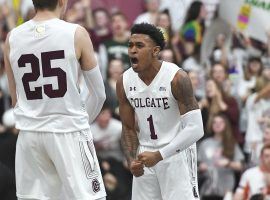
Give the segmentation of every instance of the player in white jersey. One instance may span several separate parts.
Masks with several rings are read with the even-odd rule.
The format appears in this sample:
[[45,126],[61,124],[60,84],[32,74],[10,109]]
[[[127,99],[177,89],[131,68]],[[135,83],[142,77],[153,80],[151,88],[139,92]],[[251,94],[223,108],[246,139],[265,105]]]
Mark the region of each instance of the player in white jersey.
[[123,124],[122,137],[122,143],[129,165],[131,172],[134,176],[133,181],[132,196],[132,200],[187,200],[199,199],[197,183],[196,152],[196,147],[195,142],[203,136],[203,126],[201,114],[194,96],[191,83],[186,73],[173,63],[158,60],[159,51],[164,48],[164,38],[162,32],[153,25],[143,23],[134,25],[131,30],[131,37],[129,43],[129,55],[132,67],[124,73],[117,83],[117,93],[120,105],[120,116]]
[[[103,81],[95,58],[91,41],[86,30],[80,26],[62,21],[60,17],[66,6],[68,0],[32,0],[37,12],[33,19],[12,30],[6,41],[5,48],[5,64],[16,121],[16,126],[20,131],[17,142],[16,157],[16,183],[18,199],[56,200],[61,199],[74,200],[105,199],[106,194],[89,126],[89,121],[93,120],[100,111],[105,99],[105,91]],[[89,90],[89,107],[93,109],[89,117],[85,110],[85,103],[80,99],[79,80],[79,74],[83,74],[87,86]]]

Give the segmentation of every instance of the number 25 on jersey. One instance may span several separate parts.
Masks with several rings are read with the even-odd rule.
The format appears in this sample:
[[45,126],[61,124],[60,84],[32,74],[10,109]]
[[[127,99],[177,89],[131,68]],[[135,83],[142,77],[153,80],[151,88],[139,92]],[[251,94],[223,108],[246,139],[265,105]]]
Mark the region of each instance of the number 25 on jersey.
[[67,88],[67,83],[66,72],[59,68],[52,68],[51,63],[52,60],[61,59],[65,58],[64,50],[60,50],[58,51],[41,52],[41,69],[43,73],[43,77],[56,77],[58,84],[58,89],[53,89],[52,84],[46,84],[42,86],[37,87],[33,90],[30,89],[30,82],[34,82],[38,80],[41,74],[40,71],[40,62],[38,58],[33,54],[25,54],[20,57],[18,61],[19,68],[26,67],[26,63],[31,65],[31,73],[25,73],[22,78],[23,86],[25,91],[26,97],[29,100],[43,99],[42,92],[42,88],[44,89],[44,93],[50,98],[58,98],[62,97],[66,94]]

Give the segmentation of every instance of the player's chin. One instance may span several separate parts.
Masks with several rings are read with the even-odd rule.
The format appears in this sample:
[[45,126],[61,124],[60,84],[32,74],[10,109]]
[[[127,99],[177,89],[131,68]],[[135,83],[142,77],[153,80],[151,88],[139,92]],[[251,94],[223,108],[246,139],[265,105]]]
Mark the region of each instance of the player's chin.
[[140,68],[138,64],[132,64],[132,67],[135,72],[139,72],[140,70]]

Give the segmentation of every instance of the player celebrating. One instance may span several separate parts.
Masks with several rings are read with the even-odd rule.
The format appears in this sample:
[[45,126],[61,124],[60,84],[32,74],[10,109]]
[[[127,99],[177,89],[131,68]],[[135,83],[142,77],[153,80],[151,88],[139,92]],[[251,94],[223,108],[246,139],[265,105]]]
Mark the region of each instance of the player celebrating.
[[[158,60],[158,55],[164,46],[164,38],[162,32],[154,26],[146,23],[134,25],[131,30],[131,37],[129,43],[129,55],[132,67],[124,73],[117,83],[117,93],[120,105],[120,114],[123,126],[122,141],[131,172],[134,176],[133,180],[132,197],[133,200],[147,200],[151,199],[160,200],[190,200],[199,198],[197,185],[196,152],[195,142],[203,136],[203,126],[201,114],[194,96],[190,80],[185,72],[181,70],[175,64]],[[138,135],[136,129],[138,123]]]
[[[75,200],[104,199],[106,195],[93,143],[88,121],[96,117],[105,101],[105,91],[103,81],[95,58],[91,41],[86,30],[80,26],[63,21],[59,19],[67,4],[67,0],[32,0],[37,12],[33,19],[12,30],[6,41],[5,48],[5,64],[16,121],[16,128],[21,129],[18,137],[16,155],[16,179],[17,195],[19,199],[59,199],[63,192],[65,199]],[[83,74],[90,93],[90,99],[92,111],[91,117],[87,115],[84,104],[80,99],[80,92],[78,88],[78,75],[81,71]]]

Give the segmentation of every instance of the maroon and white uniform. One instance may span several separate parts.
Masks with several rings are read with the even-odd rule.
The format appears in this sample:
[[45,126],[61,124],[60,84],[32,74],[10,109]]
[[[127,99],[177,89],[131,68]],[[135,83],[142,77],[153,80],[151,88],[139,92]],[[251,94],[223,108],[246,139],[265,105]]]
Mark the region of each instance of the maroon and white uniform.
[[[159,71],[151,83],[147,85],[141,80],[136,72],[131,68],[126,71],[123,76],[123,83],[126,96],[129,102],[134,109],[138,123],[140,129],[138,133],[139,144],[138,153],[146,151],[155,151],[160,149],[170,143],[182,129],[181,116],[177,101],[173,95],[171,89],[171,83],[177,72],[180,68],[175,64],[163,61]],[[132,197],[133,200],[146,200],[153,199],[157,200],[161,199],[166,200],[190,200],[199,198],[197,188],[197,170],[196,166],[197,162],[196,146],[195,144],[173,156],[163,160],[153,167],[144,169],[144,175],[138,178],[134,177]]]
[[17,145],[16,160],[16,173],[17,195],[20,198],[43,199],[60,199],[58,197],[60,190],[64,190],[68,199],[98,199],[106,196],[100,171],[96,155],[88,122],[88,116],[86,112],[84,103],[81,99],[79,87],[79,77],[80,67],[76,55],[74,42],[75,32],[78,26],[56,18],[54,19],[38,22],[31,20],[12,30],[9,40],[10,46],[10,53],[9,57],[16,84],[17,102],[14,111],[16,122],[16,128],[20,129],[20,132]]

